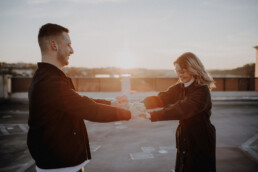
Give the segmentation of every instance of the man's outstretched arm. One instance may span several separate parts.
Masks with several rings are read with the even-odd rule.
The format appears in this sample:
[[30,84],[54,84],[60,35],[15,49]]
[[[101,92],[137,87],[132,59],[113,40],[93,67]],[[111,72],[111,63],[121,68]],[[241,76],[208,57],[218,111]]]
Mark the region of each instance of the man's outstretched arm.
[[51,105],[58,110],[60,110],[67,114],[73,116],[71,117],[79,118],[95,122],[109,122],[123,120],[129,120],[131,117],[131,112],[120,108],[114,107],[100,103],[95,102],[94,100],[85,96],[80,95],[69,86],[66,82],[62,81],[51,82],[51,88],[49,88],[50,92],[54,93],[49,96],[50,102],[56,102]]

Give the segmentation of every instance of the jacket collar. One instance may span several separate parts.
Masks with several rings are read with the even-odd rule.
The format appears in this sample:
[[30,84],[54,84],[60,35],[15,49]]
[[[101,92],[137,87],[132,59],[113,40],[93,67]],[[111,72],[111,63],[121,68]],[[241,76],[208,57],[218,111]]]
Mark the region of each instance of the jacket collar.
[[193,77],[189,82],[185,83],[184,82],[184,87],[189,87],[195,80]]
[[193,83],[192,83],[187,87],[185,87],[184,83],[180,83],[182,89],[187,90],[192,90],[193,88],[198,87],[199,84],[198,84],[196,80],[194,80]]
[[51,71],[53,73],[60,75],[61,77],[65,77],[66,79],[66,76],[64,72],[55,66],[49,63],[41,62],[38,63],[38,68],[41,69]]

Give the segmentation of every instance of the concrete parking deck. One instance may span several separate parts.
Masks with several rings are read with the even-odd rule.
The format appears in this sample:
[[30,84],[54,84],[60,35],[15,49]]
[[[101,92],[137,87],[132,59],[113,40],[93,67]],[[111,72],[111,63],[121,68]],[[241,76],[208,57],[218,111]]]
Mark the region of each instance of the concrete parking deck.
[[[86,165],[85,170],[89,172],[173,172],[176,152],[175,145],[175,130],[179,121],[169,121],[150,123],[152,122],[138,118],[133,120],[108,123],[96,123],[85,121],[88,129],[93,159]],[[215,125],[217,133],[217,172],[254,172],[258,171],[258,102],[255,98],[250,100],[246,99],[225,100],[218,99],[213,101],[213,108],[211,122]],[[34,162],[31,158],[26,145],[26,140],[28,112],[28,104],[20,102],[19,103],[11,102],[13,103],[1,104],[0,108],[0,172],[7,172],[20,171],[35,172],[35,167]],[[138,95],[134,100],[145,95]]]

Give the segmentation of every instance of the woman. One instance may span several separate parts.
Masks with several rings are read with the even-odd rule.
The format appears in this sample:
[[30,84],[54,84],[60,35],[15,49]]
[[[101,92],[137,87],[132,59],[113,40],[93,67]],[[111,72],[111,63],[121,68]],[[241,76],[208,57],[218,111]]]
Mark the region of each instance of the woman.
[[170,87],[167,91],[158,93],[158,96],[154,96],[146,97],[143,101],[147,109],[151,109],[161,107],[165,107],[160,110],[150,112],[150,120],[153,122],[167,120],[179,120],[179,124],[176,133],[176,144],[177,150],[176,165],[175,172],[216,172],[215,145],[215,127],[211,124],[210,120],[212,104],[211,101],[210,90],[215,87],[213,79],[209,76],[200,60],[192,53],[188,52],[181,55],[174,63],[175,68],[179,78],[178,83]]

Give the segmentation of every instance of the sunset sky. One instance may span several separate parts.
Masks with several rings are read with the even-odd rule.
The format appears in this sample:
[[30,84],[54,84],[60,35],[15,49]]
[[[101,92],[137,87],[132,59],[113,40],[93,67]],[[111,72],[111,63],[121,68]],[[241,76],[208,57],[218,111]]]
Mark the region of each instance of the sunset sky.
[[69,66],[94,68],[92,67],[113,67],[134,68],[136,67],[154,69],[168,69],[173,68],[172,62],[180,55],[185,52],[190,51],[196,54],[203,62],[207,69],[228,69],[238,67],[248,63],[254,63],[256,54],[253,47],[258,45],[258,0],[0,0],[0,53],[0,61],[11,63],[17,62],[36,63],[41,60],[40,52],[37,41],[37,36],[40,26],[46,23],[56,23],[69,28],[73,48],[75,52],[70,58],[70,62]]

